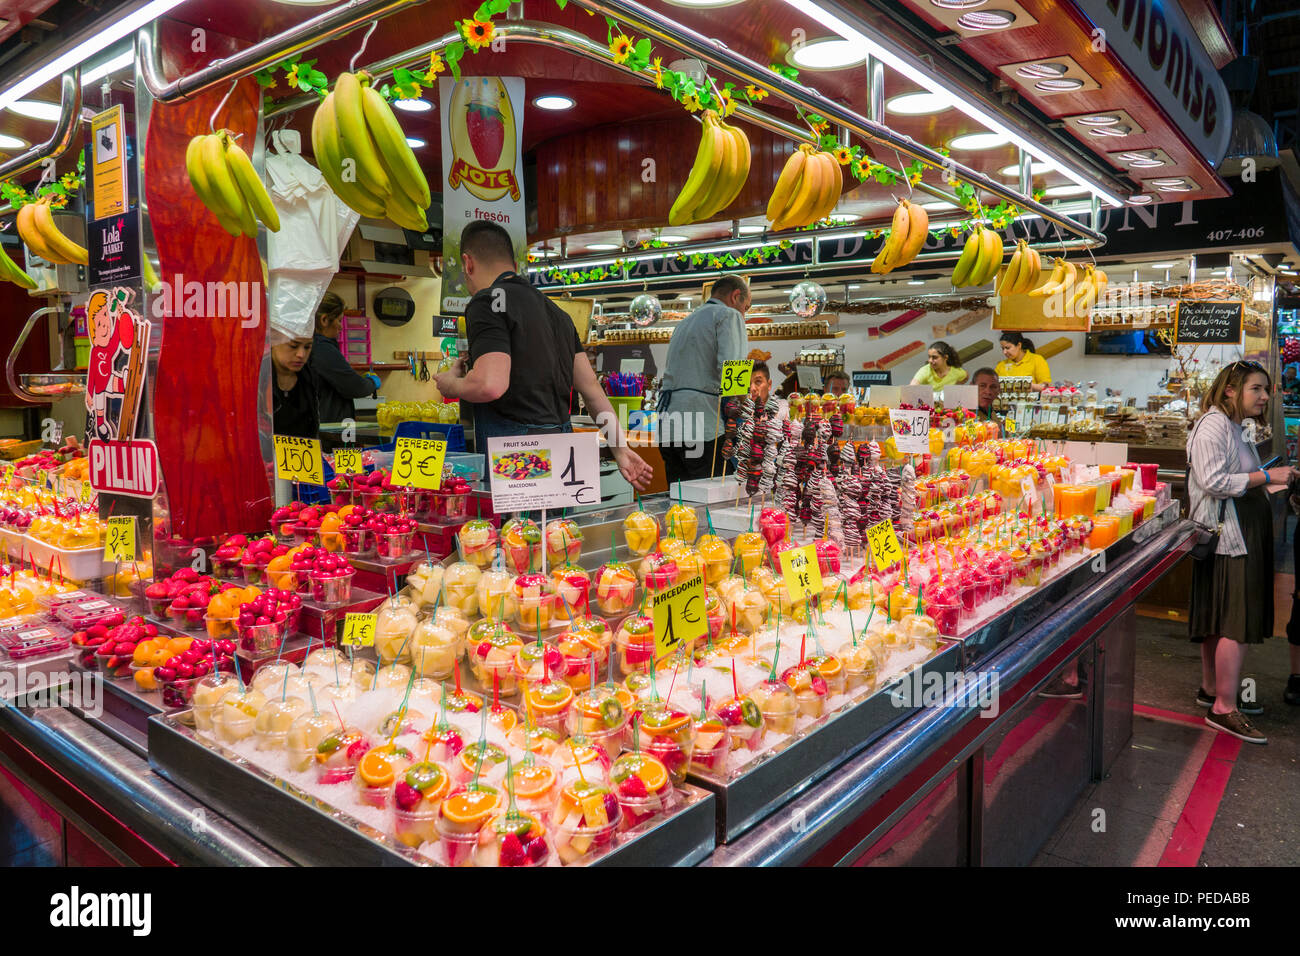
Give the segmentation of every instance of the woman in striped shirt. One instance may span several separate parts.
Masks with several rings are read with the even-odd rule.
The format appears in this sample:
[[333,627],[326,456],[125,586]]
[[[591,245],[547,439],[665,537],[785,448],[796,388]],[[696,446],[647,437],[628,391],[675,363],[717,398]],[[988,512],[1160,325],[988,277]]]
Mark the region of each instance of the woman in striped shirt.
[[1238,361],[1222,370],[1202,402],[1202,412],[1187,442],[1190,518],[1208,529],[1223,524],[1214,557],[1194,563],[1189,629],[1192,641],[1202,644],[1202,680],[1196,703],[1210,708],[1207,725],[1251,743],[1266,744],[1266,739],[1241,712],[1262,713],[1259,703],[1240,700],[1239,689],[1246,644],[1263,643],[1273,632],[1273,534],[1271,509],[1264,489],[1266,485],[1286,485],[1294,470],[1290,467],[1262,468],[1255,446],[1243,438],[1242,421],[1249,417],[1263,421],[1271,390],[1271,378],[1259,363]]

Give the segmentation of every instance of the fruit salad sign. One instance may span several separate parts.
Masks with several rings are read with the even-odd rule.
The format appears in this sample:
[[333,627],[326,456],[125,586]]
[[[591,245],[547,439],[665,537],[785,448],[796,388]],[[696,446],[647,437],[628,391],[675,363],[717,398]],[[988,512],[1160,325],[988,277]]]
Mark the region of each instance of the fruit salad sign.
[[488,439],[488,453],[493,505],[495,513],[541,509],[573,507],[599,504],[601,498],[598,435],[594,432],[493,438]]
[[527,244],[521,156],[524,82],[520,77],[465,76],[459,80],[445,77],[439,79],[443,176],[443,242],[442,313],[463,313],[469,297],[462,272],[459,242],[462,229],[471,221],[482,220],[499,224],[510,234],[521,273],[526,256]]
[[929,438],[930,412],[926,410],[898,409],[892,407],[889,411],[891,428],[898,452],[905,454],[924,454],[929,452]]
[[687,646],[708,634],[708,622],[705,610],[706,599],[702,577],[697,575],[688,581],[655,593],[653,599],[653,614],[656,650],[655,657],[661,659],[676,651],[684,642]]

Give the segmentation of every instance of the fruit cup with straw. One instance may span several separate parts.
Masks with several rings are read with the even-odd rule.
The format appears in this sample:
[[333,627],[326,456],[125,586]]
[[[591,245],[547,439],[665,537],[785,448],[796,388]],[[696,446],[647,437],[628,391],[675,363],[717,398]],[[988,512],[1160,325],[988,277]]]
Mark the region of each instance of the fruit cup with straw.
[[622,830],[631,830],[669,808],[671,804],[673,791],[668,772],[660,760],[634,746],[633,750],[618,757],[611,769],[611,780],[623,815]]
[[726,772],[728,755],[732,749],[727,725],[706,707],[707,697],[707,685],[702,681],[700,695],[700,711],[693,723],[693,745],[690,766],[693,771],[722,776]]
[[794,692],[786,682],[777,678],[776,667],[779,657],[780,641],[779,635],[768,678],[754,687],[747,695],[758,707],[767,730],[774,734],[788,735],[794,733],[796,716],[799,712],[799,705]]
[[500,533],[501,549],[507,569],[518,575],[540,568],[542,563],[542,531],[533,520],[516,516],[504,524]]
[[727,730],[730,749],[746,749],[750,751],[758,749],[762,740],[764,729],[764,721],[762,713],[755,701],[739,693],[736,672],[735,658],[730,660],[733,695],[713,702],[712,714]]
[[638,556],[644,556],[655,548],[659,540],[660,530],[658,522],[655,517],[644,510],[637,495],[637,509],[627,515],[624,521],[625,542],[628,549]]
[[394,835],[399,842],[408,847],[417,848],[426,843],[435,843],[438,839],[436,825],[441,805],[450,788],[450,776],[442,766],[429,760],[427,749],[423,762],[411,765],[395,784],[393,796],[394,808]]
[[553,565],[576,564],[580,560],[584,535],[579,525],[570,518],[564,517],[547,522],[545,532],[545,542],[548,564]]

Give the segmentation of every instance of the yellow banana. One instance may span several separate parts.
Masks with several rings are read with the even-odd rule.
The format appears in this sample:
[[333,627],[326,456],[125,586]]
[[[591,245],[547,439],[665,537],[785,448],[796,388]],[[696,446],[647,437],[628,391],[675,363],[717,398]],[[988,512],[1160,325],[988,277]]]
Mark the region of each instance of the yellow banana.
[[897,203],[892,219],[890,234],[885,243],[878,258],[882,259],[880,271],[886,274],[901,264],[901,253],[908,237],[910,219],[909,206],[902,201]]
[[57,257],[53,261],[57,263],[88,265],[88,254],[87,250],[64,235],[55,225],[50,207],[47,202],[39,202],[35,204],[32,221],[45,246]]
[[680,226],[694,221],[691,213],[704,199],[720,167],[724,152],[721,132],[710,119],[714,111],[706,111],[701,135],[701,139],[694,162],[687,180],[673,205],[669,215],[669,225]]
[[1080,317],[1084,316],[1091,310],[1097,299],[1099,289],[1093,275],[1088,275],[1079,285],[1078,290],[1071,301],[1068,314]]
[[928,212],[922,207],[905,199],[901,203],[908,211],[908,232],[900,253],[900,259],[898,265],[905,265],[911,262],[919,253],[928,237]]
[[989,282],[996,274],[1001,264],[1002,250],[1002,242],[1001,237],[995,230],[987,228],[982,232],[980,254],[975,268],[972,272],[971,285],[983,285]]
[[813,150],[808,144],[801,144],[786,161],[768,203],[766,217],[769,222],[774,223],[780,219],[787,209],[799,184],[807,162]]
[[232,236],[238,236],[242,233],[235,215],[224,207],[214,194],[205,171],[202,156],[202,141],[207,138],[207,134],[199,134],[192,138],[187,147],[186,156],[186,168],[192,186],[199,199],[209,210],[217,220],[220,226]]
[[982,225],[977,224],[968,237],[964,245],[963,250],[954,268],[952,275],[952,283],[954,287],[962,287],[970,284],[970,277],[981,247],[981,234],[983,230]]
[[997,277],[995,288],[996,293],[1000,295],[1012,294],[1018,286],[1024,261],[1023,249],[1018,244],[1006,267]]
[[20,207],[16,220],[16,225],[19,236],[30,250],[43,259],[52,263],[58,263],[54,252],[48,248],[34,224],[34,217],[36,202],[31,202]]
[[1052,272],[1046,282],[1039,286],[1030,290],[1027,294],[1032,297],[1044,297],[1050,295],[1059,288],[1065,277],[1065,261],[1059,257],[1054,259]]
[[809,154],[808,161],[804,164],[803,174],[790,204],[782,218],[774,226],[778,230],[807,226],[814,221],[812,216],[816,209],[817,202],[821,198],[826,170],[816,151]]
[[379,92],[369,85],[369,76],[362,75],[362,98],[366,122],[386,170],[403,193],[421,209],[427,209],[431,201],[430,187],[422,170],[391,107]]
[[843,182],[841,169],[833,154],[826,152],[820,153],[824,172],[823,190],[820,203],[814,211],[814,223],[823,220],[833,212],[838,204],[843,188]]
[[728,124],[724,121],[721,126],[737,141],[738,147],[739,161],[730,193],[724,202],[721,208],[726,208],[735,201],[746,184],[751,167],[752,157],[751,147],[748,137],[741,128]]
[[341,201],[360,214],[369,218],[384,218],[386,214],[386,203],[354,179],[343,179],[333,94],[329,93],[313,115],[312,136],[313,149],[317,164],[324,178]]
[[217,135],[204,136],[199,145],[199,159],[210,190],[219,210],[224,210],[232,223],[237,223],[242,231],[247,232],[247,219],[251,218],[248,207],[225,159],[221,138]]
[[361,82],[357,74],[343,72],[336,82],[334,108],[341,150],[340,159],[344,161],[350,159],[355,162],[357,179],[374,195],[385,197],[393,191],[393,184],[384,167],[366,121]]
[[10,257],[4,249],[0,246],[0,269],[3,273],[3,278],[16,284],[25,289],[36,289],[36,282],[20,267]]
[[720,126],[716,120],[712,121],[720,142],[722,153],[719,168],[709,184],[704,196],[699,205],[692,213],[692,220],[699,221],[710,219],[721,209],[729,191],[739,165],[739,142]]
[[1017,291],[1021,294],[1026,294],[1039,284],[1041,272],[1041,260],[1037,251],[1026,244],[1026,251],[1029,256],[1029,265],[1022,275],[1020,286]]
[[266,226],[272,232],[278,232],[280,228],[279,218],[261,178],[256,171],[248,154],[227,134],[223,132],[221,136],[224,158],[247,206]]
[[386,208],[386,216],[401,227],[422,233],[428,230],[428,225],[425,210],[417,206],[414,201],[401,190],[397,190],[389,196]]

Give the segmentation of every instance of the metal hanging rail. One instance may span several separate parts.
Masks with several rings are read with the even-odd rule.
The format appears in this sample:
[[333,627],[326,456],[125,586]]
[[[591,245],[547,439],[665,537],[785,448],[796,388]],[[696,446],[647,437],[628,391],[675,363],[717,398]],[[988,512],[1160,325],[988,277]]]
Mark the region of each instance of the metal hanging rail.
[[54,132],[48,140],[0,164],[0,179],[20,175],[40,165],[47,159],[57,159],[64,154],[71,145],[75,134],[80,125],[81,95],[80,66],[63,74],[61,80],[61,111]]
[[137,55],[140,74],[153,99],[166,103],[182,102],[222,82],[245,76],[290,56],[347,34],[373,20],[377,20],[420,4],[426,0],[350,0],[344,3],[193,73],[168,82],[163,75],[150,31],[142,28],[137,35]]

